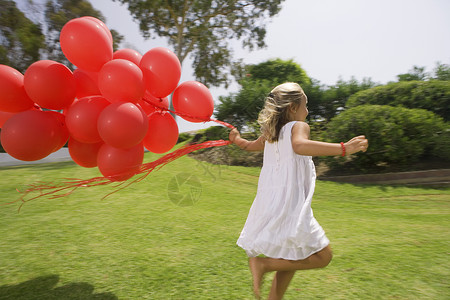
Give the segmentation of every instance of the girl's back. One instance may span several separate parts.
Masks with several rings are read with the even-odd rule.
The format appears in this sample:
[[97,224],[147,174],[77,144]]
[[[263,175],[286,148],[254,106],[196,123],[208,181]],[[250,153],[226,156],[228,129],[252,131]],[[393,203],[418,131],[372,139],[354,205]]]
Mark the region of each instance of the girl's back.
[[[300,186],[307,192],[314,190],[315,178],[316,177],[315,168],[311,157],[298,155],[293,151],[291,135],[292,133],[292,127],[295,125],[296,121],[292,121],[283,126],[280,132],[280,136],[278,141],[273,143],[265,142],[263,166],[261,173],[259,188],[272,188],[291,185]],[[261,182],[261,177],[264,177],[264,182]]]
[[295,121],[287,123],[281,130],[279,141],[272,143],[266,142],[264,150],[264,161],[259,180],[257,194],[251,208],[244,228],[238,241],[238,245],[245,249],[250,257],[263,254],[269,257],[296,260],[305,258],[325,247],[329,242],[323,230],[315,219],[311,208],[311,204],[315,183],[315,169],[311,157],[298,155],[293,152],[291,141],[291,132]]

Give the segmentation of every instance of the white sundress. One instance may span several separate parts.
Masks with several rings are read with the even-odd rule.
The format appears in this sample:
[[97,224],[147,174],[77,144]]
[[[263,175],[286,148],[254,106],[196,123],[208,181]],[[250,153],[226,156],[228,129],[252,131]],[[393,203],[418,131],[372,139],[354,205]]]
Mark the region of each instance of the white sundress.
[[296,154],[293,150],[291,142],[292,128],[296,121],[285,124],[281,130],[278,142],[271,143],[265,142],[263,165],[259,178],[257,194],[251,207],[246,222],[238,240],[237,245],[244,249],[249,257],[263,255],[273,258],[280,258],[290,260],[299,260],[304,259],[326,247],[330,243],[324,231],[314,217],[311,207],[311,203],[314,191],[316,176],[315,167],[311,156],[304,156]]

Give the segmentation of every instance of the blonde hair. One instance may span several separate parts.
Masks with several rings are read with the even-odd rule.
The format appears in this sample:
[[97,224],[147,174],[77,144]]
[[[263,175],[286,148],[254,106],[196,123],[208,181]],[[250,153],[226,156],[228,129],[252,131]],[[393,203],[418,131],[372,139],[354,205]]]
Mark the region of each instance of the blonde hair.
[[277,86],[272,90],[267,98],[266,98],[264,107],[259,114],[258,122],[261,127],[261,132],[266,141],[272,143],[278,141],[280,131],[283,126],[290,121],[289,118],[289,108],[293,105],[298,107],[301,103],[302,98],[307,98],[303,90],[299,84],[291,82],[287,82]]

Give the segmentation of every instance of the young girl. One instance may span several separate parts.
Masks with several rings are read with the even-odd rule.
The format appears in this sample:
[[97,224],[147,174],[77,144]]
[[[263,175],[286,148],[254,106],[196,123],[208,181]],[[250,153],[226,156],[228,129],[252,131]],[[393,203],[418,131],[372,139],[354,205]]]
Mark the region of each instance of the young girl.
[[246,223],[236,244],[244,249],[249,257],[249,265],[253,279],[253,289],[256,297],[260,299],[260,288],[264,273],[276,271],[268,299],[281,299],[285,292],[296,270],[322,268],[328,265],[332,257],[332,251],[324,231],[314,217],[311,207],[312,196],[314,192],[316,175],[314,166],[311,156],[344,155],[367,150],[368,142],[364,136],[358,136],[345,143],[328,143],[309,140],[310,129],[305,120],[308,114],[307,97],[301,87],[295,83],[284,83],[274,88],[266,99],[265,105],[258,118],[262,134],[257,140],[249,141],[241,137],[237,129],[231,130],[229,139],[243,150],[252,151],[264,150],[263,166],[260,173],[257,194],[252,205]]

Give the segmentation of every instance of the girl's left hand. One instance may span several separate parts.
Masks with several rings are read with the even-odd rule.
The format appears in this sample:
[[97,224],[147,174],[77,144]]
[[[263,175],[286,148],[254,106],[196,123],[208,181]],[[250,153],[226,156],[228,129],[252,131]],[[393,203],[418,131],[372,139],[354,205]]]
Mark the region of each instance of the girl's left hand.
[[364,137],[366,136],[362,135],[353,138],[345,144],[345,146],[347,150],[347,154],[352,154],[360,151],[365,152],[367,151],[368,145],[368,140]]

